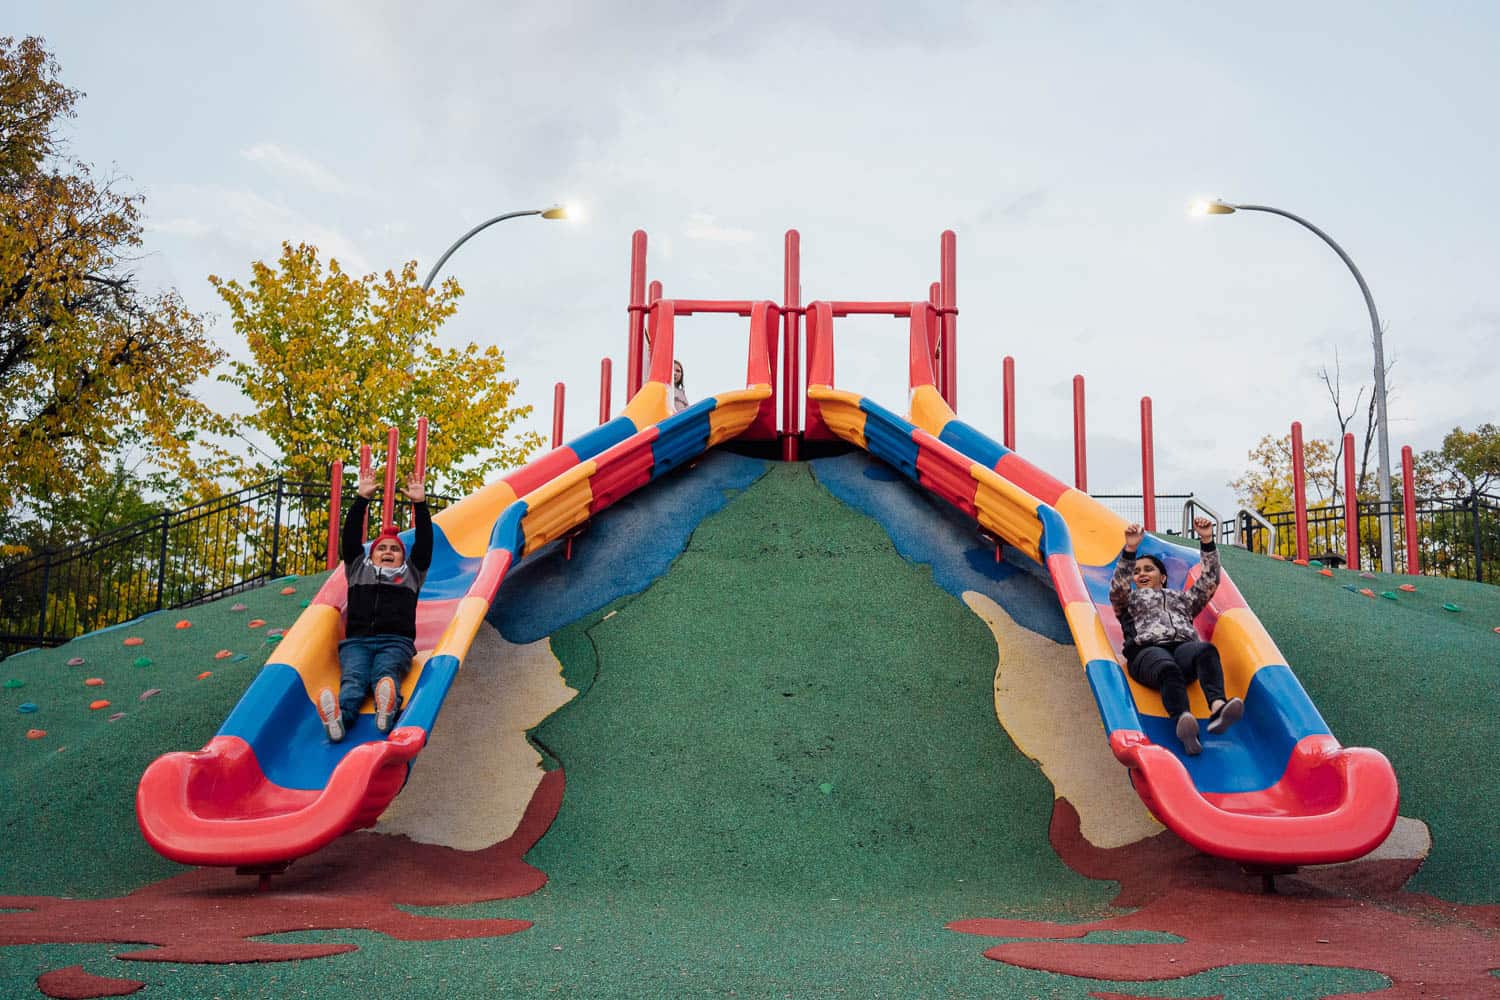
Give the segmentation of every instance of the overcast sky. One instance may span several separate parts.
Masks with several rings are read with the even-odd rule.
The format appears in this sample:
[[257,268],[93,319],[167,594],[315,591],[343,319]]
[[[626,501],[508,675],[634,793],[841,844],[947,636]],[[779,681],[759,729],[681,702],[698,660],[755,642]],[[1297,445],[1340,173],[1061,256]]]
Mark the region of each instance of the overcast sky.
[[[312,242],[360,274],[417,259],[423,273],[465,229],[500,212],[577,199],[589,208],[581,225],[520,218],[470,241],[446,267],[468,292],[443,338],[500,345],[545,434],[555,380],[569,385],[568,437],[595,421],[600,357],[615,359],[615,406],[622,404],[630,232],[650,233],[650,276],[680,297],[780,298],[782,233],[802,232],[804,298],[920,298],[937,275],[939,232],[957,231],[961,416],[1000,437],[1000,358],[1017,358],[1019,450],[1060,478],[1071,480],[1071,376],[1088,381],[1090,486],[1095,492],[1139,490],[1138,398],[1154,396],[1159,492],[1197,491],[1231,514],[1229,488],[1255,442],[1301,418],[1310,437],[1334,434],[1333,411],[1317,373],[1339,354],[1348,395],[1371,381],[1370,323],[1355,282],[1330,249],[1296,224],[1263,213],[1190,220],[1188,204],[1204,195],[1280,207],[1310,218],[1340,242],[1364,271],[1387,329],[1392,446],[1435,447],[1449,428],[1496,420],[1500,387],[1500,260],[1492,187],[1500,169],[1496,127],[1500,6],[1487,3],[989,3],[969,5],[754,3],[43,3],[10,1],[0,32],[44,36],[68,83],[87,92],[70,130],[74,155],[124,174],[146,196],[147,286],[176,286],[194,309],[217,313],[216,337],[243,353],[206,276],[246,277],[252,259],[275,260],[282,240]],[[893,319],[856,318],[837,326],[837,381],[903,411],[906,331]],[[744,320],[686,319],[678,348],[693,399],[744,384]]]

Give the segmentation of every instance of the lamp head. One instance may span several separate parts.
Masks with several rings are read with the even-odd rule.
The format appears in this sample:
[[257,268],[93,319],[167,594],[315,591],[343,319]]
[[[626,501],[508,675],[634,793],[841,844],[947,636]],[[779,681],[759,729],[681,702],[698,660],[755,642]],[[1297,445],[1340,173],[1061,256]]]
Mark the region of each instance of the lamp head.
[[1192,205],[1192,214],[1197,216],[1210,215],[1223,215],[1232,214],[1236,211],[1235,207],[1219,199],[1210,200],[1199,200]]
[[549,207],[541,212],[541,216],[545,219],[553,220],[558,219],[567,219],[571,216],[566,206],[559,204]]

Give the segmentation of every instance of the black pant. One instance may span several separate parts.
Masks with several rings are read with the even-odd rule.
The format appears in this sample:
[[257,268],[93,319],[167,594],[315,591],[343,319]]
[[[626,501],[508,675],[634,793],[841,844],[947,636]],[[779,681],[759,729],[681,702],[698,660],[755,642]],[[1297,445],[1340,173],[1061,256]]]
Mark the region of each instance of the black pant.
[[1129,660],[1128,669],[1130,676],[1143,685],[1161,691],[1163,702],[1169,718],[1175,719],[1189,708],[1186,685],[1198,680],[1210,707],[1215,701],[1225,699],[1222,665],[1218,651],[1211,643],[1199,640],[1145,647],[1138,650]]

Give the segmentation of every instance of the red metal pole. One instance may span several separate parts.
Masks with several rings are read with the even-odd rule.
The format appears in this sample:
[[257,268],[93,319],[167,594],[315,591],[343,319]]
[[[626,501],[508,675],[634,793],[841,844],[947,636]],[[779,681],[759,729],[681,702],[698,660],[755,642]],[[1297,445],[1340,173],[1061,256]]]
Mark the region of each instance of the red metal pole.
[[1142,398],[1140,404],[1143,496],[1144,512],[1143,524],[1147,531],[1157,531],[1155,500],[1154,459],[1154,436],[1152,402],[1149,396]]
[[649,283],[647,297],[648,306],[662,298],[663,290],[662,282],[658,280],[654,280]]
[[1354,438],[1351,433],[1345,433],[1343,441],[1344,505],[1344,513],[1346,532],[1346,557],[1347,569],[1358,570],[1360,562],[1357,483],[1355,476]]
[[552,446],[554,450],[562,445],[563,437],[564,406],[565,402],[565,386],[563,382],[556,382],[554,389],[554,408],[552,434]]
[[1084,380],[1082,374],[1073,376],[1073,386],[1075,485],[1078,490],[1087,493],[1086,458],[1086,434]]
[[612,362],[610,358],[606,357],[601,360],[599,412],[599,424],[604,424],[610,419],[611,407],[612,369]]
[[1413,575],[1421,574],[1418,555],[1419,535],[1416,522],[1413,454],[1411,446],[1402,446],[1403,504],[1407,573]]
[[394,526],[394,510],[396,477],[398,461],[398,429],[393,426],[388,428],[383,500],[382,507],[382,532]]
[[1007,449],[1014,450],[1016,437],[1015,410],[1014,358],[1007,355],[1003,361],[1003,444]]
[[[425,495],[427,464],[428,419],[424,416],[418,419],[417,437],[414,451],[413,470],[419,482],[423,482]],[[413,505],[412,518],[411,524],[415,525],[415,508]]]
[[1301,421],[1294,421],[1291,426],[1294,505],[1296,548],[1295,560],[1306,564],[1309,557],[1303,436]]
[[929,346],[932,351],[932,364],[936,388],[945,401],[948,399],[946,356],[946,343],[943,330],[942,301],[942,282],[931,282],[929,288],[929,302],[937,313],[938,333],[936,342]]
[[799,456],[801,400],[799,396],[800,334],[800,235],[796,229],[790,229],[785,233],[784,252],[784,279],[783,312],[784,331],[782,355],[784,370],[783,374],[782,457],[784,461],[796,461]]
[[957,388],[956,275],[956,237],[953,231],[945,229],[940,238],[941,257],[942,311],[945,381],[945,397],[952,411],[958,412]]
[[[362,444],[360,456],[360,478],[363,479],[372,473],[372,447],[367,444]],[[368,538],[368,507],[363,518],[361,531],[363,538]]]
[[340,563],[339,550],[340,520],[343,478],[343,464],[341,460],[337,460],[332,463],[330,481],[331,486],[330,513],[327,547],[327,568],[331,570]]
[[627,398],[633,398],[642,385],[642,364],[645,334],[644,329],[647,304],[644,299],[646,288],[646,268],[647,234],[642,230],[636,230],[632,237],[628,341],[627,366]]

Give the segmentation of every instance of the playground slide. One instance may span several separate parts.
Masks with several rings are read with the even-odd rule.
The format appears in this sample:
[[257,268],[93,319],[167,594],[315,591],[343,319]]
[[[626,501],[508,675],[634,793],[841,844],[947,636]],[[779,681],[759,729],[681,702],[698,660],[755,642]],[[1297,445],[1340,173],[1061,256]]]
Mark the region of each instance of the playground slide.
[[[1224,666],[1227,692],[1246,701],[1245,719],[1222,735],[1203,734],[1202,755],[1186,755],[1156,692],[1132,681],[1122,666],[1121,633],[1108,598],[1108,587],[1123,541],[1124,520],[1080,491],[1066,486],[958,419],[935,388],[928,353],[919,347],[928,337],[914,315],[911,355],[911,419],[904,419],[861,396],[832,388],[832,335],[818,336],[816,318],[809,323],[809,427],[819,420],[835,435],[870,452],[975,519],[980,525],[1045,569],[1057,593],[1116,758],[1127,767],[1137,793],[1159,821],[1202,851],[1252,865],[1279,867],[1348,861],[1372,851],[1389,833],[1397,817],[1398,789],[1391,765],[1378,750],[1341,747],[1226,571],[1212,601],[1195,622],[1201,636],[1218,647]],[[1140,550],[1163,558],[1172,587],[1188,586],[1200,570],[1199,551],[1147,536]],[[1209,714],[1201,691],[1193,686],[1191,708],[1201,719]]]
[[272,868],[312,852],[347,832],[372,825],[403,787],[413,760],[425,744],[448,690],[509,568],[652,480],[754,425],[774,429],[768,338],[775,312],[759,306],[753,318],[747,389],[712,396],[672,415],[667,390],[672,356],[670,306],[655,341],[659,349],[649,379],[619,416],[434,516],[434,557],[418,606],[417,655],[403,685],[404,708],[387,739],[375,730],[370,700],[342,743],[328,741],[314,701],[322,688],[339,686],[337,646],[343,634],[344,574],[335,571],[286,635],[215,737],[201,751],[164,754],[148,767],[137,788],[137,817],[144,837],[159,853],[180,863]]

